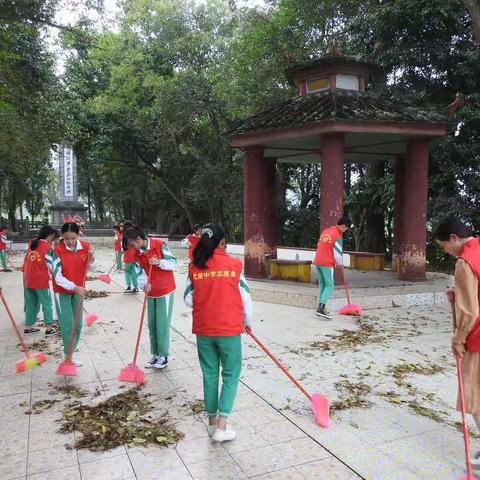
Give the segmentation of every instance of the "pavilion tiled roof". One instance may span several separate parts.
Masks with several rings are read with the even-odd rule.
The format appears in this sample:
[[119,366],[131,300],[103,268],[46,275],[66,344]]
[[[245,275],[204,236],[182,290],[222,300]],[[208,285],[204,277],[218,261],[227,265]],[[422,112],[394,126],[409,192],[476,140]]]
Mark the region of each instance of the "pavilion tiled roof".
[[328,90],[304,96],[297,96],[270,108],[256,115],[236,123],[231,133],[234,136],[252,132],[265,131],[281,128],[294,127],[325,121],[360,121],[382,123],[451,123],[451,118],[447,115],[434,110],[418,108],[388,99],[384,96],[375,93],[344,90]]

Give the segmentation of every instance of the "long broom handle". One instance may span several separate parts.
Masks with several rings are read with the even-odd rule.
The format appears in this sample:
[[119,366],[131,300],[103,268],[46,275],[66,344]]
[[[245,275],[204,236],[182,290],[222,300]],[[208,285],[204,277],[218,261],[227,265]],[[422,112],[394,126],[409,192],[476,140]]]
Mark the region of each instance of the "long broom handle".
[[3,294],[2,288],[0,288],[0,297],[5,308],[7,312],[7,316],[8,316],[13,326],[19,341],[24,352],[27,358],[30,358],[28,348],[15,321]]
[[116,261],[115,261],[112,266],[109,270],[107,274],[109,276],[116,264]]
[[[466,458],[467,476],[468,479],[473,478],[473,474],[472,469],[470,452],[469,435],[468,427],[466,422],[465,401],[464,392],[463,377],[461,367],[462,359],[457,355],[455,355],[457,372],[458,382],[459,386],[460,400],[462,419],[462,425],[464,440],[465,454]],[[456,322],[455,301],[451,302],[452,321],[454,329],[456,329]]]
[[277,359],[260,341],[253,333],[250,329],[246,329],[247,332],[257,344],[272,360],[294,384],[310,401],[312,398],[311,396],[304,388]]
[[341,266],[343,282],[346,293],[347,299],[347,303],[350,304],[351,304],[348,283],[346,279],[345,273],[343,265]]
[[[139,347],[142,331],[144,320],[148,294],[149,293],[145,292],[140,321],[139,328],[137,336],[135,350],[132,364],[135,365],[137,360],[138,355]],[[149,269],[147,279],[147,285],[149,281],[151,276],[152,266],[153,265],[149,265]]]
[[[80,297],[77,303],[74,321],[73,324],[71,336],[69,342],[66,359],[70,360],[73,352],[73,345],[76,334],[76,331],[78,324],[80,312],[83,306],[83,299],[84,297],[80,295]],[[90,260],[90,255],[87,259],[83,280],[81,287],[85,287],[85,284],[89,266]]]

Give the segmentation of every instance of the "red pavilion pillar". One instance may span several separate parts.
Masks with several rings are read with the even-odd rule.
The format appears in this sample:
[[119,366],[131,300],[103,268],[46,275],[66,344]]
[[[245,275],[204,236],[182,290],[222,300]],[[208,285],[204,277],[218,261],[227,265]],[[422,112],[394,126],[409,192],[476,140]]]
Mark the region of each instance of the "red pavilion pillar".
[[403,181],[400,212],[401,217],[400,222],[401,231],[399,233],[401,241],[400,252],[401,252],[399,273],[401,279],[410,281],[426,279],[426,242],[427,238],[426,231],[428,186],[428,161],[430,140],[426,138],[410,139],[410,141],[404,162]]
[[401,222],[403,221],[402,208],[404,203],[405,187],[404,183],[405,173],[405,155],[398,155],[395,161],[395,180],[394,203],[393,243],[392,267],[394,271],[399,272],[399,265],[402,252],[402,239],[401,237],[403,229]]
[[246,149],[244,159],[244,241],[245,255],[244,260],[246,276],[259,278],[266,276],[265,265],[265,255],[270,254],[276,255],[276,198],[275,193],[276,171],[276,159],[263,158],[263,147],[252,147]]
[[[342,216],[343,212],[344,180],[344,136],[340,134],[323,135],[321,139],[321,170],[320,193],[320,232],[325,229],[337,223],[338,219]],[[338,269],[335,269],[334,276],[335,283],[338,284],[342,282],[342,276]]]

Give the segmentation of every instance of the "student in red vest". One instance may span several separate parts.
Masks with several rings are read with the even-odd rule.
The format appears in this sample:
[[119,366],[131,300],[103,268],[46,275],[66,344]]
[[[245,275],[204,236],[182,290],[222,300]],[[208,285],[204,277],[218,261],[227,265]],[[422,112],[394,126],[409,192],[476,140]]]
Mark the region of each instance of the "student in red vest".
[[193,252],[199,241],[202,235],[202,230],[203,224],[196,224],[193,228],[193,233],[189,234],[182,242],[182,247],[185,245],[188,249],[188,257],[192,262],[193,258]]
[[[96,264],[89,243],[79,239],[80,228],[76,223],[70,222],[63,225],[61,230],[62,238],[54,250],[53,267],[53,288],[55,296],[55,304],[63,342],[64,352],[67,356],[68,345],[72,334],[72,330],[78,303],[85,294],[84,281],[87,269],[93,273],[96,269]],[[75,336],[73,351],[75,351],[79,341],[83,318],[83,310],[81,308]],[[66,282],[57,282],[59,270]],[[80,362],[74,362],[80,367]]]
[[170,330],[170,324],[173,311],[174,293],[176,287],[173,272],[176,268],[177,261],[166,244],[162,240],[146,236],[141,228],[134,226],[124,232],[129,245],[136,249],[135,259],[147,274],[152,271],[143,290],[147,293],[148,317],[148,324],[152,357],[145,367],[150,368],[163,369],[168,365]]
[[319,306],[316,312],[317,315],[329,320],[332,319],[326,308],[327,302],[334,289],[334,269],[336,265],[342,265],[343,255],[342,250],[343,240],[342,236],[351,226],[351,222],[349,218],[344,216],[338,220],[337,225],[327,228],[321,233],[313,263],[316,267],[319,286]]
[[[435,232],[435,237],[437,242],[445,252],[458,258],[455,267],[455,288],[448,292],[449,300],[455,302],[456,324],[452,338],[452,352],[462,359],[461,367],[464,383],[466,413],[471,413],[480,431],[480,290],[480,237],[475,237],[472,229],[458,219],[447,219],[439,224]],[[473,466],[480,470],[480,460],[476,460]],[[457,398],[457,409],[460,410],[460,399]]]
[[6,253],[7,241],[7,235],[6,237],[7,227],[3,225],[1,226],[0,227],[0,261],[2,268],[4,272],[11,272],[11,270],[7,267],[6,258],[5,251]]
[[[232,411],[242,367],[242,358],[241,335],[246,328],[250,328],[252,316],[252,303],[248,286],[242,274],[242,262],[227,255],[225,251],[225,236],[221,227],[215,224],[208,224],[203,227],[203,234],[194,252],[193,262],[189,266],[189,270],[184,298],[185,304],[193,310],[193,333],[196,334],[198,355],[203,375],[204,403],[209,420],[208,433],[216,441],[220,442],[233,440],[237,437],[235,431],[227,424],[227,420]],[[223,382],[219,396],[219,375],[220,365]]]
[[121,272],[122,270],[122,239],[123,235],[122,228],[120,225],[116,225],[113,227],[114,235],[115,233],[114,240],[114,247],[116,262],[116,271]]
[[23,264],[23,270],[25,313],[25,325],[24,334],[26,335],[38,332],[38,328],[34,327],[41,305],[44,317],[44,322],[46,326],[45,335],[46,337],[54,335],[53,321],[52,302],[49,286],[50,274],[55,275],[57,284],[69,287],[69,282],[65,281],[60,268],[58,268],[58,260],[54,253],[52,245],[54,241],[59,235],[57,231],[50,226],[43,226],[40,230],[38,236],[34,239],[27,248]]

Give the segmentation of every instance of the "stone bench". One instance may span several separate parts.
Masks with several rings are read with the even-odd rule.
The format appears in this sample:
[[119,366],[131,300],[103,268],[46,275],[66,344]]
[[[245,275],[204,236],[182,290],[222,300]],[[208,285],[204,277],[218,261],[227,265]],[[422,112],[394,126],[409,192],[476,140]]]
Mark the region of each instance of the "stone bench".
[[354,270],[379,271],[384,270],[385,264],[385,254],[381,253],[360,252],[356,251],[344,251],[344,254],[348,254],[350,257],[350,269]]
[[310,283],[311,279],[311,261],[295,260],[288,260],[270,259],[268,260],[271,279],[290,280],[307,283]]

